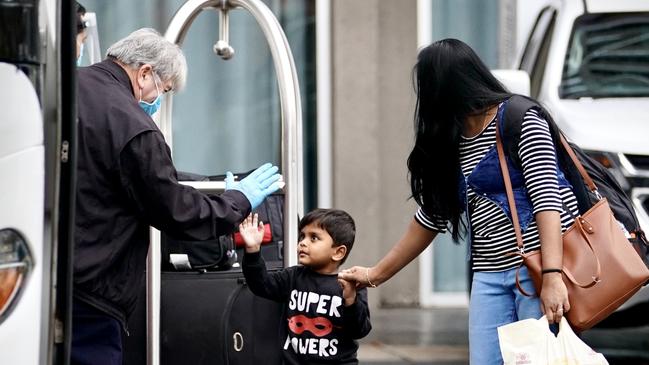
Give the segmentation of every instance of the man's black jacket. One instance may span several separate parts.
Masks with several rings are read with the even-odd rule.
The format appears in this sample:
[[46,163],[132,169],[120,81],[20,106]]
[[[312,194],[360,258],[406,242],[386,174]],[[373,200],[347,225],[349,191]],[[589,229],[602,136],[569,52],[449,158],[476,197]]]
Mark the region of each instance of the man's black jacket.
[[149,242],[149,224],[175,238],[191,240],[209,240],[232,231],[250,213],[250,203],[241,192],[230,190],[216,196],[203,194],[190,187],[178,184],[176,171],[172,163],[170,151],[160,131],[149,116],[140,108],[134,94],[129,77],[121,66],[109,59],[78,71],[78,149],[74,278],[74,296],[115,317],[124,324],[135,306],[137,295],[143,285],[145,265]]

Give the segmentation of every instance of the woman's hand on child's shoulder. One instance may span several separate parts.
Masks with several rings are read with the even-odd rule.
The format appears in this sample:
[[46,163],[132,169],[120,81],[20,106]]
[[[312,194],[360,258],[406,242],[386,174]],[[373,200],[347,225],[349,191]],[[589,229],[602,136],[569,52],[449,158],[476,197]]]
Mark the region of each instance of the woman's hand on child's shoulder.
[[258,220],[258,214],[257,213],[249,215],[239,226],[239,232],[245,243],[245,248],[246,252],[251,253],[258,252],[260,248],[263,238],[265,229],[263,224],[264,223]]

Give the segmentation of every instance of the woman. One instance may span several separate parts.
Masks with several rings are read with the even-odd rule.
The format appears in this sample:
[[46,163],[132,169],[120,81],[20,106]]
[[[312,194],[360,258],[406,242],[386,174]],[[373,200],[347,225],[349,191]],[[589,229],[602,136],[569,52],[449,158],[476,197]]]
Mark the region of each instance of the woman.
[[[421,51],[414,70],[417,96],[415,124],[416,142],[408,160],[412,194],[420,207],[403,236],[389,252],[373,267],[354,267],[341,273],[340,278],[357,281],[358,285],[374,287],[386,281],[421,253],[438,234],[449,230],[456,242],[462,234],[470,238],[473,276],[469,314],[469,343],[471,364],[502,364],[497,333],[498,326],[526,318],[538,318],[545,314],[551,323],[559,321],[565,311],[570,309],[566,288],[557,269],[562,267],[562,233],[572,222],[572,214],[577,214],[577,203],[569,185],[557,177],[556,156],[544,110],[529,109],[524,118],[520,143],[520,155],[524,185],[531,214],[520,214],[525,253],[542,248],[542,260],[548,273],[544,274],[540,296],[525,297],[516,289],[515,274],[522,258],[511,254],[518,252],[515,234],[510,218],[501,207],[507,206],[504,186],[495,149],[495,129],[499,104],[512,96],[495,78],[471,48],[459,40],[445,39],[432,44]],[[536,292],[525,268],[520,269],[521,284],[527,293]],[[468,220],[461,219],[468,212]]]

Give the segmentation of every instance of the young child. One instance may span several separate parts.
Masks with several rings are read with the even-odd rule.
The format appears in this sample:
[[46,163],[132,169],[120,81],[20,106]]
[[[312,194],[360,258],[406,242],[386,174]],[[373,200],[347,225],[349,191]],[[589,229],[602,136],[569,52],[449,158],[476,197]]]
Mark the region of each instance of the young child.
[[330,363],[335,364],[358,364],[356,357],[358,345],[355,340],[366,336],[371,328],[366,289],[356,290],[355,284],[337,278],[338,270],[351,251],[355,237],[355,224],[350,215],[343,211],[331,209],[317,209],[308,213],[299,223],[298,261],[301,266],[290,267],[277,272],[268,273],[260,252],[260,246],[265,228],[257,215],[247,217],[238,229],[246,244],[243,262],[243,272],[249,287],[254,294],[271,300],[288,303],[285,308],[286,324],[281,330],[284,364]]

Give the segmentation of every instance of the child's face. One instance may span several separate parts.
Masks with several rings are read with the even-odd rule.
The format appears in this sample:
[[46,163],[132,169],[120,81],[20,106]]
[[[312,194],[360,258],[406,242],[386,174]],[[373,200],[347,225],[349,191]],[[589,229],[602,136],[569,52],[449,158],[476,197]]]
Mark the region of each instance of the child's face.
[[333,247],[333,240],[327,231],[312,223],[304,227],[300,232],[297,250],[298,258],[299,263],[316,271],[323,272],[330,271],[334,272],[337,270],[339,261],[334,260],[334,256],[340,253],[340,247]]

